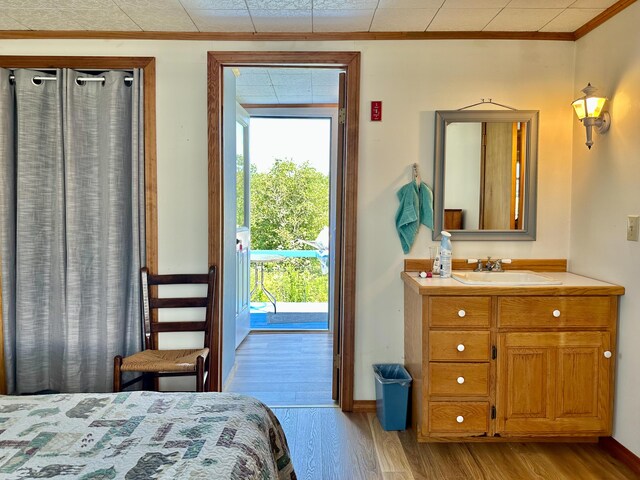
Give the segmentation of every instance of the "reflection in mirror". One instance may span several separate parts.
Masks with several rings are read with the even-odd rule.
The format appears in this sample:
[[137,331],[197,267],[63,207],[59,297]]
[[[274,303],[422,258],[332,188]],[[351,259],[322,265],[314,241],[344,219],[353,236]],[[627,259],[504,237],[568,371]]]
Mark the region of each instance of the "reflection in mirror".
[[535,240],[537,121],[538,113],[534,111],[438,111],[436,115],[436,145],[434,198],[434,239],[439,238],[440,229],[451,231],[455,239],[479,240],[484,239]]

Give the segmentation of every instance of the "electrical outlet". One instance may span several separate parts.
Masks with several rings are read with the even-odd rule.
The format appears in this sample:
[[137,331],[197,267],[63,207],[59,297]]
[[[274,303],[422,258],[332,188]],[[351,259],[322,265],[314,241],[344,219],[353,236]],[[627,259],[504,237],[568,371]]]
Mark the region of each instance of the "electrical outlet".
[[639,231],[640,216],[636,215],[628,215],[627,220],[627,241],[638,241],[639,237]]

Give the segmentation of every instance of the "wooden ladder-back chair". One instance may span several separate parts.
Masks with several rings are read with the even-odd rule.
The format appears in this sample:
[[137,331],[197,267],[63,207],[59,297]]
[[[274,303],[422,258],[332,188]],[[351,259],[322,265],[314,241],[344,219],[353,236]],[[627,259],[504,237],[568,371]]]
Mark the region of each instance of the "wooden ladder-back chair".
[[[146,267],[141,268],[141,279],[145,342],[145,350],[124,358],[118,355],[114,359],[114,368],[113,391],[117,392],[141,380],[153,379],[157,387],[157,377],[186,376],[196,376],[196,391],[200,392],[207,391],[206,385],[211,363],[211,344],[213,340],[215,289],[217,269],[211,265],[208,274],[151,275]],[[194,332],[204,330],[204,346],[200,349],[158,350],[156,334],[164,332]],[[202,307],[206,309],[204,321],[175,321],[151,322],[151,310],[165,308],[193,308]],[[152,295],[151,287],[161,285],[183,285],[186,284],[207,284],[207,297],[173,298],[162,298]],[[142,375],[122,384],[122,372],[140,372]]]

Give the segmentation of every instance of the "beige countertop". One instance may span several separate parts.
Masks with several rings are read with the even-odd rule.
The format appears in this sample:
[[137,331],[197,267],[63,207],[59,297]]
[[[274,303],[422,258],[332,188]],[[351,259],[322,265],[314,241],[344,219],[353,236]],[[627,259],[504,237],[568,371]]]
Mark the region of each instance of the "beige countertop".
[[[401,276],[405,284],[417,293],[424,295],[623,295],[625,291],[624,287],[568,272],[537,272],[563,283],[559,285],[521,285],[517,286],[499,285],[468,285],[452,278],[419,278],[419,272],[402,272]],[[497,271],[494,275],[501,275]]]

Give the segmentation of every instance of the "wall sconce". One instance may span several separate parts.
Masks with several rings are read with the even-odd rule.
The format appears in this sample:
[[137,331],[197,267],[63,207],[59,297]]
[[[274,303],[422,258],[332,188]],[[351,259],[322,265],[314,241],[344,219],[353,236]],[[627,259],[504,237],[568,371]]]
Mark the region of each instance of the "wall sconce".
[[593,94],[597,89],[589,83],[582,91],[586,95],[575,100],[572,105],[578,118],[586,128],[586,134],[587,140],[585,143],[590,150],[593,144],[592,135],[592,128],[595,127],[597,132],[601,134],[607,132],[610,126],[611,120],[609,113],[602,110],[607,100],[607,97],[598,97]]

